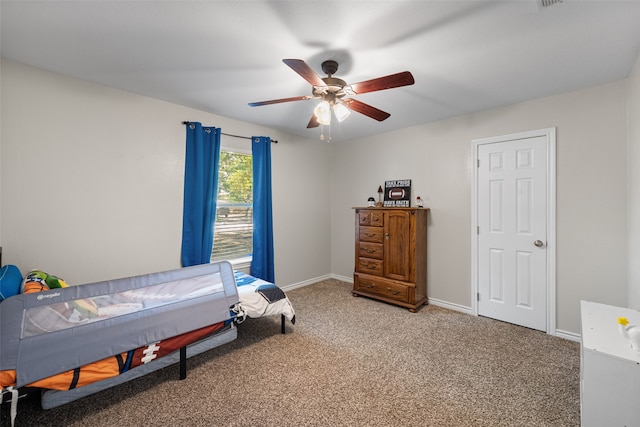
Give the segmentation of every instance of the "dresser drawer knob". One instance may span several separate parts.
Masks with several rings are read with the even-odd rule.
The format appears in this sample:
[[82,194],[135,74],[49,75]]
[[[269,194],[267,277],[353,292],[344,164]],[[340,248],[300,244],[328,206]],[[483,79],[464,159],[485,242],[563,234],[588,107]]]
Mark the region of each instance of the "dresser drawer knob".
[[394,291],[396,292],[392,291],[393,290],[389,287],[387,287],[387,291],[393,295],[397,295],[401,292],[399,291]]

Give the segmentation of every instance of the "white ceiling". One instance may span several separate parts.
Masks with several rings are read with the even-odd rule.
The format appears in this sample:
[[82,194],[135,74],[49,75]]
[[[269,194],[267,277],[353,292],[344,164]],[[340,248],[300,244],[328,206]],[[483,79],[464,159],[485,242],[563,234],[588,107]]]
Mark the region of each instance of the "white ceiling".
[[536,0],[488,1],[242,1],[51,1],[0,1],[2,56],[22,63],[225,116],[312,138],[319,136],[319,129],[305,129],[317,101],[309,100],[249,108],[248,102],[307,95],[312,92],[309,84],[281,61],[285,58],[304,59],[322,78],[321,61],[334,58],[341,65],[335,76],[353,83],[407,70],[414,74],[415,85],[354,96],[359,100],[392,114],[381,123],[355,112],[344,122],[330,126],[334,141],[357,138],[626,78],[640,52],[640,1],[591,1],[569,0],[544,8]]

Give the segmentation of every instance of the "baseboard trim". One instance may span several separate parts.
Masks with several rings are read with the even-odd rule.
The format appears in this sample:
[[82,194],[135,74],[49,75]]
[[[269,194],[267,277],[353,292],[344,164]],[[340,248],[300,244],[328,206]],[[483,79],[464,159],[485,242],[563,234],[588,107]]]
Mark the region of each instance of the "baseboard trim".
[[335,274],[331,274],[331,278],[337,280],[353,284],[353,276],[348,276],[350,277]]
[[325,280],[333,278],[333,275],[329,274],[314,278],[288,285],[283,285],[285,286],[278,285],[284,292],[291,290],[314,284]]
[[556,329],[555,334],[555,336],[566,339],[571,341],[580,342],[581,342],[581,335],[576,333],[565,331],[560,330]]
[[440,300],[432,298],[428,298],[428,304],[460,312],[471,315],[473,315],[471,307],[468,307]]

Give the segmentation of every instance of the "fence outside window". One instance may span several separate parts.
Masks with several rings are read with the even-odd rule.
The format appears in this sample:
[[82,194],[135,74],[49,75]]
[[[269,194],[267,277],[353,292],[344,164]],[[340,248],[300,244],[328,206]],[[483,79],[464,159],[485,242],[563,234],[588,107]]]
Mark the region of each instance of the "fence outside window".
[[216,219],[214,229],[214,242],[211,257],[211,261],[232,260],[251,257],[252,253],[253,219],[253,211],[251,203],[218,202],[216,212]]

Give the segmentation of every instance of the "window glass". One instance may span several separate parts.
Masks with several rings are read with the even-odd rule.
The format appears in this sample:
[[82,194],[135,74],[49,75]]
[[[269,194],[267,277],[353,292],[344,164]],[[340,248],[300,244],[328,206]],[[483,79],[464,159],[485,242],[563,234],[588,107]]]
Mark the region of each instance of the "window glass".
[[246,153],[222,148],[220,154],[220,162],[217,203],[216,218],[214,230],[214,242],[211,257],[211,261],[225,260],[238,262],[243,261],[250,262],[252,253],[253,217],[253,210],[252,197],[253,193],[252,172],[252,156]]

